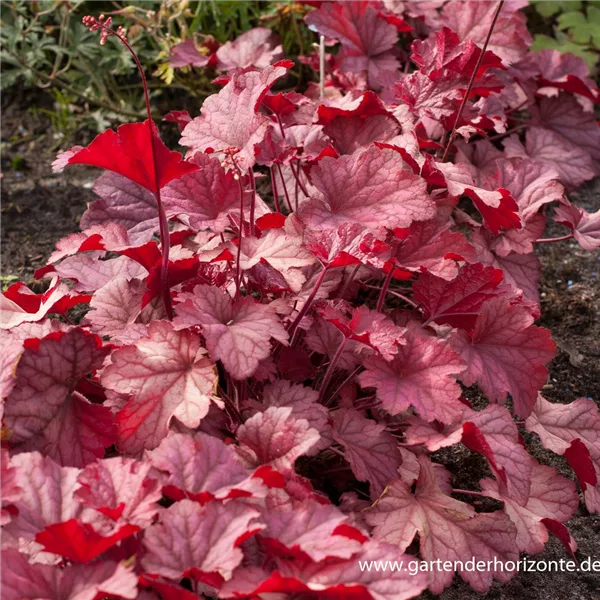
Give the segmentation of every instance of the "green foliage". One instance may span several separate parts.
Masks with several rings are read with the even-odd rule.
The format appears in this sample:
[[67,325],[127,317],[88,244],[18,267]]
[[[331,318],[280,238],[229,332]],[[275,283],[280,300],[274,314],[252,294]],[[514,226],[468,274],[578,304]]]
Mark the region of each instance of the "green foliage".
[[562,31],[567,31],[571,38],[576,43],[586,45],[592,45],[596,48],[600,48],[600,9],[593,6],[589,6],[585,15],[581,12],[575,11],[565,12],[558,17],[558,29]]
[[600,2],[586,2],[558,0],[554,1],[537,1],[532,3],[536,13],[529,16],[538,18],[530,18],[530,26],[535,34],[533,50],[555,49],[561,52],[569,52],[583,59],[593,73],[597,70],[600,47]]
[[578,1],[564,0],[540,0],[533,3],[537,12],[543,17],[550,17],[560,12],[567,11],[580,11],[582,7],[582,3]]

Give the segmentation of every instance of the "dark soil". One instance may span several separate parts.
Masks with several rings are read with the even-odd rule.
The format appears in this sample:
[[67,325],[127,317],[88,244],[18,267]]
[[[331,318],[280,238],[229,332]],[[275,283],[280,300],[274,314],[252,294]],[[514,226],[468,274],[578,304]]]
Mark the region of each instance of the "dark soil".
[[[46,119],[24,112],[23,106],[30,106],[28,98],[13,99],[8,106],[3,106],[2,123],[2,285],[19,279],[37,289],[42,285],[33,279],[34,270],[43,266],[59,238],[78,230],[79,218],[94,195],[91,189],[96,170],[77,167],[63,174],[53,175],[50,166],[58,148],[63,149],[72,144],[54,138]],[[541,284],[542,314],[539,324],[550,329],[558,346],[557,356],[550,365],[550,377],[543,391],[547,399],[564,404],[584,395],[600,404],[600,252],[586,253],[575,242],[567,241],[541,247],[538,252],[543,268]],[[600,573],[519,573],[508,585],[495,584],[485,597],[497,600],[547,600],[552,599],[591,600],[600,598]],[[476,489],[479,479],[487,474],[486,461],[459,445],[443,460],[455,476],[456,487]],[[568,525],[579,546],[577,557],[582,560],[589,556],[600,561],[600,515],[591,516],[581,507]],[[568,478],[573,474],[562,458],[542,449],[536,437],[523,432],[537,459],[558,469]],[[600,210],[600,179],[571,194],[571,199],[591,211]],[[453,586],[441,595],[442,600],[466,600],[482,598],[456,577]],[[568,557],[557,539],[551,539],[543,553],[533,557],[544,562]],[[564,235],[565,229],[551,223],[545,237]],[[85,133],[71,143],[88,143],[91,136]],[[422,598],[435,598],[427,592]]]

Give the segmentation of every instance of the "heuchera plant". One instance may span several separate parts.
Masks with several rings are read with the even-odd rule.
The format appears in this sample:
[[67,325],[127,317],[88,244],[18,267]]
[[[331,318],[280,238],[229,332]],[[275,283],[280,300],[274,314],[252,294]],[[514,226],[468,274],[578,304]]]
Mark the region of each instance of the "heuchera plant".
[[[175,111],[166,118],[179,124],[186,158],[164,146],[151,119],[102,133],[87,148],[75,147],[57,157],[55,169],[80,163],[104,169],[94,187],[98,196],[82,217],[82,231],[63,238],[38,276],[51,279],[47,293],[37,295],[19,282],[2,294],[2,579],[4,600],[23,598],[298,598],[400,600],[449,586],[453,572],[364,569],[370,561],[495,560],[502,564],[542,550],[552,532],[572,555],[577,547],[565,524],[580,504],[576,484],[530,456],[521,433],[534,432],[545,448],[566,457],[577,478],[588,511],[600,511],[600,413],[591,399],[556,405],[540,395],[555,348],[550,332],[533,324],[540,313],[536,244],[572,238],[589,251],[600,246],[600,217],[570,204],[564,192],[600,174],[600,133],[592,110],[600,95],[581,59],[554,51],[532,52],[520,2],[451,1],[446,3],[325,2],[307,14],[305,22],[339,50],[325,55],[324,85],[310,84],[305,93],[272,90],[292,66],[260,29],[216,50],[222,90],[205,101],[198,117]],[[456,489],[439,450],[460,444],[487,459],[478,489]],[[507,582],[515,571],[457,571],[477,591],[486,592],[495,578]],[[123,30],[112,31],[109,19],[86,17],[85,25],[128,44]],[[542,238],[548,215],[567,228],[563,238]],[[472,496],[491,498],[475,511]],[[301,58],[318,69],[319,56]]]

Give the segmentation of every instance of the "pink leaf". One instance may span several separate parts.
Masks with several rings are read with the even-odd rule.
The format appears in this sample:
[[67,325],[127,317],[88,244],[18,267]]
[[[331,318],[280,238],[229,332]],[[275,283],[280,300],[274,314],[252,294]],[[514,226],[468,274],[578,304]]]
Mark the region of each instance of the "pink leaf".
[[[492,3],[482,3],[475,0],[469,0],[464,2],[454,1],[445,4],[441,14],[442,22],[458,34],[461,40],[470,40],[479,46],[483,46],[492,22],[497,6]],[[488,50],[500,57],[506,63],[516,62],[524,55],[531,44],[532,40],[527,28],[525,15],[515,10],[519,5],[507,4],[501,12],[488,45]]]
[[459,376],[466,386],[478,383],[490,401],[503,402],[509,392],[513,399],[516,414],[525,418],[531,413],[538,391],[546,381],[548,371],[544,365],[554,357],[555,345],[551,338],[549,330],[533,326],[534,319],[527,310],[518,305],[512,305],[506,298],[495,298],[485,303],[471,333],[460,332],[455,336],[456,344],[467,364],[467,370]]
[[299,292],[305,279],[298,269],[312,265],[315,261],[315,257],[303,246],[301,237],[288,235],[283,230],[269,230],[258,239],[253,237],[244,238],[240,252],[240,267],[246,271],[261,263],[265,263],[281,273],[292,291]]
[[319,393],[311,388],[301,385],[294,385],[284,380],[279,380],[264,387],[261,408],[267,409],[271,407],[290,407],[294,418],[307,420],[311,428],[316,430],[321,436],[321,440],[306,453],[311,456],[330,444],[331,432],[331,427],[329,423],[329,413],[326,407],[318,402]]
[[[437,559],[466,561],[470,559],[502,562],[518,560],[518,551],[515,545],[516,528],[505,514],[500,511],[476,514],[472,507],[449,496],[442,490],[432,464],[427,458],[422,456],[419,460],[421,468],[414,495],[408,485],[399,480],[393,482],[371,511],[366,512],[367,522],[374,526],[374,536],[378,539],[397,544],[401,552],[407,548],[417,533],[420,537],[420,550],[422,559],[427,560]],[[490,589],[493,577],[507,583],[515,573],[501,568],[481,570],[458,569],[462,579],[469,583],[474,590],[483,593]],[[453,573],[440,570],[432,570],[429,587],[433,593],[441,593],[452,581]]]
[[398,469],[402,461],[396,439],[389,433],[385,431],[385,425],[363,417],[359,412],[352,409],[341,409],[335,413],[333,429],[333,439],[343,447],[346,460],[350,463],[353,472],[359,481],[368,481],[371,485],[370,489],[371,497],[376,498],[380,496],[389,481],[398,477]]
[[[30,339],[25,344],[25,349],[17,366],[15,386],[5,402],[5,425],[12,430],[11,443],[22,443],[48,428],[48,442],[58,442],[60,424],[73,425],[77,422],[81,424],[94,411],[106,424],[97,431],[106,430],[108,415],[103,414],[101,407],[88,409],[86,400],[78,399],[72,403],[70,396],[80,379],[101,366],[110,349],[103,347],[100,338],[77,327],[67,332],[51,333],[41,339]],[[87,460],[102,453],[97,441],[91,441],[94,450],[86,456]],[[84,438],[89,435],[89,431],[81,433],[80,441],[85,448]],[[80,434],[67,430],[73,439]],[[72,460],[78,454],[75,450]]]
[[[120,174],[155,194],[170,181],[197,169],[196,165],[182,161],[180,154],[169,150],[162,141],[154,124],[146,121],[139,123],[132,123],[121,125],[116,132],[108,130],[100,134],[86,147],[73,154],[68,160],[68,164],[84,164],[101,168]],[[155,163],[159,167],[155,173]],[[154,136],[152,142],[150,136]]]
[[548,531],[542,520],[550,519],[560,522],[569,520],[579,505],[579,499],[573,482],[559,475],[555,469],[542,465],[530,459],[533,464],[533,468],[530,481],[530,492],[524,501],[519,501],[510,495],[502,492],[498,483],[488,479],[482,479],[481,484],[484,495],[495,498],[503,502],[507,514],[515,524],[517,531],[516,543],[519,551],[535,554],[542,551],[548,539]]
[[[199,170],[188,174],[168,184],[162,192],[162,197],[168,212],[172,214],[183,213],[193,228],[198,229],[210,229],[218,233],[224,232],[226,228],[230,226],[229,215],[235,214],[239,218],[240,201],[239,196],[239,185],[234,176],[235,172],[231,170],[225,171],[218,159],[201,153],[196,153],[189,161],[198,166]],[[243,203],[248,206],[250,200],[249,195]]]
[[556,209],[554,220],[558,222],[566,225],[572,229],[574,237],[581,247],[588,251],[592,251],[600,247],[600,210],[594,213],[589,213],[583,209],[571,205],[569,206],[561,206]]
[[[53,266],[53,273],[57,274],[63,279],[70,279],[74,281],[73,289],[81,292],[98,290],[116,278],[121,277],[132,279],[137,277],[142,278],[147,275],[147,270],[140,264],[126,256],[121,256],[108,260],[100,260],[89,254],[78,254],[65,258],[60,264]],[[91,301],[95,300],[94,296]]]
[[408,236],[400,242],[395,256],[398,265],[406,270],[421,272],[425,269],[434,275],[448,279],[456,276],[458,272],[457,260],[464,260],[471,263],[475,258],[475,252],[462,233],[455,231],[451,231],[450,225],[439,220],[435,219],[429,221],[415,222],[410,226]]
[[[347,517],[336,507],[332,505],[324,505],[313,501],[293,511],[284,511],[268,510],[263,512],[263,518],[266,524],[265,528],[259,535],[271,552],[282,557],[293,556],[300,558],[309,558],[315,561],[320,561],[330,557],[349,558],[361,549],[361,541],[356,540],[356,536],[362,537],[361,533],[346,525]],[[349,536],[345,535],[347,526]]]
[[222,499],[255,495],[260,496],[260,480],[249,480],[250,473],[241,463],[233,449],[217,438],[199,432],[193,437],[181,434],[169,435],[151,454],[151,462],[154,467],[169,474],[163,492],[168,496],[178,500],[180,496],[200,501],[203,503],[215,498]]
[[491,298],[512,293],[506,286],[500,286],[503,279],[503,272],[493,267],[485,267],[481,262],[470,265],[465,265],[451,282],[424,272],[413,285],[414,299],[422,308],[426,319],[440,324],[444,323],[467,329],[472,327],[483,304]]
[[535,405],[525,424],[528,430],[537,434],[543,446],[548,449],[559,454],[564,454],[573,440],[580,439],[594,452],[594,456],[600,459],[600,412],[596,404],[591,400],[584,398],[580,398],[568,404],[551,403],[542,396],[538,395]]
[[262,140],[268,128],[269,120],[258,111],[262,99],[276,80],[286,75],[286,67],[276,65],[259,71],[232,73],[230,81],[217,95],[210,96],[202,105],[201,116],[195,118],[184,129],[180,143],[194,151],[222,153],[226,151],[234,154],[235,161],[239,168],[245,171],[255,163],[254,146]]
[[571,188],[579,187],[582,183],[594,177],[596,173],[592,157],[586,149],[581,147],[552,130],[533,125],[527,129],[524,147],[515,133],[503,140],[506,156],[510,158],[519,157],[535,161],[558,173],[562,184]]
[[147,552],[142,559],[142,567],[146,572],[177,580],[188,576],[211,585],[220,585],[224,579],[230,579],[232,571],[242,562],[243,552],[238,546],[239,541],[265,527],[257,519],[260,513],[254,508],[235,500],[224,504],[212,502],[203,506],[190,500],[181,500],[169,508],[161,511],[160,522],[145,529],[144,544]]
[[228,293],[217,288],[205,285],[197,285],[191,293],[183,293],[178,296],[182,302],[176,308],[177,315],[174,322],[177,327],[195,325],[201,325],[207,348],[213,360],[221,360],[227,370],[235,379],[242,380],[252,375],[258,367],[259,363],[269,355],[271,347],[270,339],[274,338],[283,344],[287,342],[288,335],[279,320],[272,306],[258,303],[250,297],[244,298],[234,304]]
[[416,329],[408,329],[405,335],[407,345],[399,346],[397,355],[391,362],[375,357],[366,357],[365,362],[366,369],[360,376],[361,387],[374,387],[384,409],[392,415],[396,415],[406,410],[412,405],[422,418],[428,421],[436,419],[450,424],[461,415],[463,405],[459,399],[461,391],[455,377],[466,367],[458,354],[453,351],[447,343],[428,336]]
[[211,57],[210,55],[201,53],[196,47],[196,45],[192,39],[187,39],[171,48],[171,53],[169,62],[172,68],[179,68],[188,66],[203,67],[207,66],[210,61]]
[[249,419],[239,428],[237,433],[240,444],[240,454],[250,466],[269,465],[282,472],[293,470],[294,464],[297,458],[312,448],[319,440],[320,436],[316,429],[311,428],[307,420],[296,418],[291,407],[271,407],[262,413],[258,413]]
[[4,531],[16,537],[21,537],[27,540],[33,540],[36,534],[47,526],[56,523],[78,518],[82,510],[82,504],[73,494],[79,485],[77,479],[79,470],[71,467],[61,467],[49,458],[43,456],[36,452],[19,454],[11,458],[10,466],[15,469],[15,483],[21,490],[20,497],[14,504],[18,511],[18,519],[14,520],[5,527]]
[[15,510],[13,503],[19,500],[21,493],[21,489],[17,482],[17,469],[9,465],[9,451],[2,448],[0,458],[1,462],[0,471],[1,475],[0,482],[1,499],[0,520],[0,525],[5,526],[12,520]]
[[[279,569],[269,574],[256,567],[241,568],[236,571],[231,581],[225,583],[220,592],[222,598],[254,597],[263,594],[305,594],[325,600],[338,600],[342,598],[352,600],[407,600],[420,594],[427,586],[427,573],[420,571],[413,575],[408,570],[407,566],[411,559],[409,555],[398,554],[396,546],[370,540],[363,545],[360,551],[348,560],[323,561],[319,563],[296,561],[281,561]],[[390,556],[406,565],[401,569],[377,570],[374,566],[379,561],[389,560]]]
[[404,168],[404,163],[399,154],[391,150],[371,147],[369,149],[336,159],[325,157],[311,172],[311,180],[320,192],[300,208],[299,215],[310,227],[323,228],[336,228],[347,222],[357,223],[370,229],[377,230],[382,227],[407,227],[414,221],[422,221],[435,217],[435,205],[426,191],[425,181]]
[[147,462],[140,462],[123,457],[113,457],[90,464],[79,473],[78,480],[80,486],[75,495],[85,506],[120,523],[129,523],[143,528],[151,523],[159,508],[158,503],[161,498],[160,486],[158,480],[150,475],[151,465]]
[[148,328],[148,337],[141,338],[134,345],[113,352],[111,357],[112,363],[103,372],[101,380],[103,385],[116,392],[132,396],[125,406],[117,415],[118,445],[131,454],[156,447],[167,434],[169,424],[174,416],[188,427],[197,427],[208,411],[217,382],[215,365],[205,355],[205,351],[200,345],[200,337],[189,330],[175,331],[170,323],[163,321],[153,321]]
[[154,233],[159,229],[158,210],[154,194],[143,186],[121,174],[109,171],[104,173],[96,180],[93,190],[100,198],[90,204],[81,219],[81,229],[87,229],[95,225],[101,225],[109,221],[120,224],[126,229],[131,244],[143,244],[151,240]]
[[218,61],[217,68],[227,71],[237,68],[244,69],[248,67],[253,67],[257,69],[264,69],[281,58],[283,54],[282,46],[278,44],[276,38],[271,29],[258,27],[244,32],[233,41],[228,41],[217,49],[216,56]]
[[32,451],[36,450],[51,458],[61,465],[66,466],[82,467],[104,456],[105,450],[116,442],[117,433],[114,416],[108,407],[90,403],[84,396],[75,391],[67,396],[52,419],[40,433],[14,449],[18,451]]
[[394,25],[385,22],[376,9],[366,1],[347,3],[327,3],[305,17],[306,23],[323,35],[341,42],[342,47],[340,55],[342,71],[363,72],[367,74],[370,86],[373,87],[385,81],[384,73],[397,71],[398,63],[391,50],[395,45],[398,38],[398,33]]
[[138,597],[137,577],[132,568],[113,562],[98,562],[91,565],[73,565],[60,570],[54,566],[39,564],[31,564],[24,555],[13,550],[4,550],[2,554],[2,581],[3,599],[8,600],[37,600],[42,598],[46,600],[94,600],[99,597],[119,598],[132,600]]

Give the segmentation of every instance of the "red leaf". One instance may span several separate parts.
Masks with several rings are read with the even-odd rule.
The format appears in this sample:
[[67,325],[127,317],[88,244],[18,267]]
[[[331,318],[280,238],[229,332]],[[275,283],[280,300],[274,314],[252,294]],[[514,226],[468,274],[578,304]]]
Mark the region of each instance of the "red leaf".
[[114,533],[108,536],[99,535],[88,523],[81,523],[74,518],[68,521],[47,526],[44,530],[35,536],[35,540],[43,546],[46,551],[51,552],[78,563],[88,563],[122,540],[139,531],[139,527],[128,524],[121,527]]
[[[120,174],[155,194],[169,182],[197,169],[197,165],[182,161],[180,154],[169,150],[160,139],[156,126],[148,121],[121,125],[116,132],[108,130],[98,135],[89,146],[80,150],[69,158],[68,164],[84,164],[101,168]],[[158,172],[155,172],[155,163],[158,167]],[[152,142],[149,135],[153,136]]]
[[582,489],[585,493],[588,484],[594,487],[598,482],[593,462],[592,463],[590,452],[586,445],[578,438],[572,441],[569,447],[565,450],[564,455],[575,472]]

